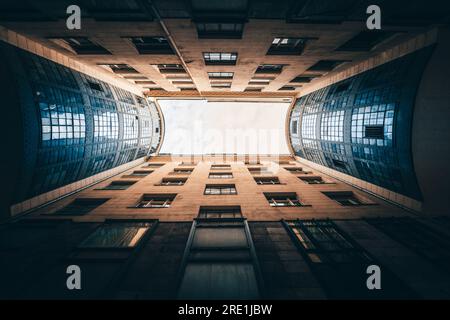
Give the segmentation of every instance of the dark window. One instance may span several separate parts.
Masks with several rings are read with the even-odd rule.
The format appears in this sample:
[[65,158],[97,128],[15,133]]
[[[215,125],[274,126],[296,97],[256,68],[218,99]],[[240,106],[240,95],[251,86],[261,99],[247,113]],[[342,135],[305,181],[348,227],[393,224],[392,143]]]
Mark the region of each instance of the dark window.
[[102,91],[102,92],[104,91],[100,83],[96,83],[91,81],[87,81],[88,84],[91,89],[98,91]]
[[84,215],[90,212],[110,199],[108,198],[78,198],[66,206],[59,210],[54,213],[58,215]]
[[267,73],[272,74],[272,73],[276,74],[281,73],[284,66],[285,65],[279,64],[262,64],[264,65],[259,65],[255,73]]
[[343,169],[345,169],[345,171],[347,167],[345,162],[337,159],[332,158],[334,159],[331,159],[333,165],[338,168]]
[[396,33],[392,31],[376,30],[366,30],[361,32],[349,40],[337,49],[335,51],[368,51],[372,50],[375,46],[394,35]]
[[153,37],[149,37],[143,36],[145,37],[131,37],[130,40],[135,46],[139,53],[140,54],[174,54],[173,50],[170,44],[166,38],[159,36]]
[[190,237],[192,239],[187,249],[183,264],[182,278],[177,298],[184,299],[255,299],[259,298],[257,271],[258,266],[254,256],[250,253],[253,248],[248,225],[241,219],[225,219],[221,221],[203,219],[199,219],[194,222]]
[[127,189],[137,181],[131,181],[119,180],[117,181],[113,181],[108,185],[98,190],[125,190]]
[[244,92],[261,92],[263,89],[263,87],[249,87],[245,88]]
[[211,179],[229,179],[233,178],[233,174],[230,172],[210,172],[208,178]]
[[181,73],[186,73],[186,71],[182,65],[180,64],[159,64],[157,66],[160,72],[161,73],[165,74],[167,73],[172,74],[172,73],[176,74]]
[[242,23],[231,23],[209,22],[197,22],[197,27],[198,37],[202,39],[238,39],[242,38],[243,26],[245,25]]
[[323,178],[319,176],[303,176],[299,177],[300,180],[305,182],[309,184],[323,184],[327,183],[323,180]]
[[90,40],[86,37],[65,37],[61,38],[55,38],[55,40],[59,40],[63,41],[67,45],[69,45],[72,50],[81,55],[96,54],[104,55],[107,54],[112,54],[108,50]]
[[148,80],[138,80],[134,81],[136,83],[134,84],[143,85],[154,85],[155,83],[154,81]]
[[307,71],[317,71],[326,72],[331,71],[341,64],[345,62],[349,62],[346,60],[321,60],[319,61],[307,69]]
[[291,80],[290,82],[293,83],[307,83],[314,79],[315,78],[319,76],[317,75],[310,75],[306,76],[298,76]]
[[204,60],[206,65],[235,65],[236,63],[237,57],[237,53],[235,52],[204,52],[203,54]]
[[151,223],[140,223],[130,222],[126,223],[118,222],[103,224],[95,230],[92,234],[81,243],[80,248],[132,248],[138,245],[139,242],[152,225]]
[[237,192],[234,184],[232,185],[206,185],[204,193],[206,195],[233,195],[237,194]]
[[234,73],[232,72],[208,72],[209,79],[232,79],[234,75]]
[[[353,292],[345,292],[353,287],[368,291],[365,285],[365,281],[362,277],[362,272],[367,266],[371,264],[371,258],[365,253],[363,249],[348,240],[346,236],[337,229],[333,222],[321,220],[310,220],[304,221],[299,220],[295,221],[288,221],[287,224],[296,240],[300,249],[312,267],[312,270],[325,287],[328,294],[332,296],[341,292],[344,294],[353,294]],[[345,290],[338,286],[340,281],[345,282]]]
[[282,167],[286,170],[292,173],[305,173],[305,172],[302,167]]
[[101,65],[109,67],[113,72],[118,74],[133,73],[139,73],[139,72],[130,66],[126,64],[101,64]]
[[297,134],[298,132],[298,122],[299,121],[295,120],[293,122],[292,120],[291,126],[291,130],[292,134]]
[[218,207],[212,206],[202,206],[199,211],[198,218],[203,219],[223,219],[242,218],[242,215],[240,206],[222,206]]
[[406,217],[402,217],[398,218],[384,218],[368,219],[367,222],[374,226],[379,230],[400,243],[414,251],[418,254],[431,262],[435,265],[442,268],[447,273],[450,269],[450,238],[447,236],[412,218]]
[[165,165],[165,163],[149,163],[145,166],[148,167],[157,168],[161,167]]
[[264,185],[271,185],[280,184],[278,177],[255,177],[254,179],[257,184]]
[[322,193],[331,199],[334,200],[344,206],[358,206],[366,204],[360,200],[352,191],[338,191],[334,192],[324,192]]
[[264,193],[264,195],[272,207],[284,207],[301,206],[303,205],[298,198],[296,193],[295,192],[289,193],[284,193],[279,192],[275,193]]
[[179,186],[184,185],[187,180],[187,178],[163,178],[160,184],[162,186]]
[[308,39],[304,38],[277,38],[279,37],[273,39],[272,44],[267,53],[267,55],[297,55],[302,54]]
[[144,194],[141,199],[136,205],[135,207],[140,208],[169,208],[174,200],[176,196],[176,194]]
[[132,174],[125,175],[122,177],[143,177],[148,175],[152,173],[154,171],[148,170],[136,170],[131,173]]
[[384,139],[384,126],[382,125],[367,125],[369,126],[365,126],[365,138]]
[[296,87],[292,86],[284,86],[278,89],[281,91],[292,91],[296,90]]

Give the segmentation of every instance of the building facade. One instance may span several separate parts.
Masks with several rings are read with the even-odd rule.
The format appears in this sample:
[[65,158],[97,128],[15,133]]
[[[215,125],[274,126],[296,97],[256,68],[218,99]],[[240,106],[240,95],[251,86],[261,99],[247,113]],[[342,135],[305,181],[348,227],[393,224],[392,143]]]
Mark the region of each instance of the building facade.
[[[212,0],[48,1],[2,0],[0,6],[0,82],[4,114],[2,118],[5,186],[0,203],[0,299],[15,299],[445,299],[450,299],[450,225],[449,221],[450,103],[450,34],[448,9],[437,1],[378,1],[382,8],[383,30],[367,30],[366,23],[368,1],[329,0],[307,1],[218,1]],[[169,97],[176,99],[204,98],[219,101],[291,101],[285,128],[290,155],[159,155],[164,136],[164,119],[157,100]],[[67,5],[79,4],[82,14],[80,31],[66,28]],[[68,267],[81,269],[81,290],[68,289]],[[372,267],[380,269],[382,290],[370,290],[366,282]]]
[[[450,297],[449,250],[448,218],[422,219],[400,208],[296,162],[292,156],[248,158],[232,155],[227,157],[216,156],[180,157],[158,156],[123,173],[33,212],[23,218],[2,226],[1,234],[2,266],[2,298],[43,298],[88,299],[95,298],[140,299],[377,299],[444,298]],[[82,290],[68,290],[66,286],[66,268],[71,265],[79,266],[82,272]],[[367,290],[367,267],[373,264],[381,268],[383,290]]]

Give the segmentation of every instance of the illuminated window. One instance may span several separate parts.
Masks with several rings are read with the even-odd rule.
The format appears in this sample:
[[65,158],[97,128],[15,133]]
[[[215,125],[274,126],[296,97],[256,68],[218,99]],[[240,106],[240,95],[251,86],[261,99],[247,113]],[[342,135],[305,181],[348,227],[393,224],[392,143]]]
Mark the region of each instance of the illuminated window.
[[302,138],[311,139],[316,139],[316,126],[317,114],[312,114],[314,115],[304,115],[302,118],[302,125],[301,130]]
[[321,126],[321,139],[325,140],[342,142],[343,140],[344,113],[344,111],[337,111],[333,112],[329,112],[322,115]]
[[135,207],[140,208],[169,208],[174,200],[176,196],[176,194],[144,194],[141,199],[136,205]]
[[206,185],[204,193],[206,195],[233,195],[238,194],[236,190],[235,185]]
[[131,248],[137,246],[139,242],[151,226],[151,223],[139,223],[131,222],[127,223],[117,222],[104,224],[99,227],[87,238],[81,243],[80,248]]
[[237,53],[235,52],[204,52],[203,54],[204,60],[206,65],[235,65],[236,63],[237,57]]
[[298,198],[296,193],[264,193],[264,195],[272,207],[286,207],[301,206],[303,205]]
[[119,133],[118,114],[115,112],[105,111],[107,110],[93,109],[94,125],[94,142],[101,142],[110,139],[118,139]]
[[352,142],[357,143],[378,146],[391,146],[393,138],[393,123],[395,104],[381,104],[367,107],[353,109],[351,128],[351,134]]
[[302,54],[308,39],[304,38],[274,38],[270,47],[266,55],[293,55]]
[[208,178],[211,179],[229,179],[233,178],[233,174],[230,172],[210,172]]

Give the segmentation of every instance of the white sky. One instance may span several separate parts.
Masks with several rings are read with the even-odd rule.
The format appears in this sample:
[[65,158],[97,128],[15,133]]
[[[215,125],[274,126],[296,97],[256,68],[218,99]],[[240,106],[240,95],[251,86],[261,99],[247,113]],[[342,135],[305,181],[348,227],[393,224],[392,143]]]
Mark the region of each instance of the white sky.
[[285,116],[290,103],[254,102],[209,102],[205,100],[158,100],[165,119],[165,136],[160,153],[186,154],[225,153],[250,154],[289,154],[285,137]]

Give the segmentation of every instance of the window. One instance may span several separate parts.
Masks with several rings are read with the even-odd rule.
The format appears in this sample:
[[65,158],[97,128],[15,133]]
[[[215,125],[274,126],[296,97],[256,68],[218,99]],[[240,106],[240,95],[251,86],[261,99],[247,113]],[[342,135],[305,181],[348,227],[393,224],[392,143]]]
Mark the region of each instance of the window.
[[127,189],[137,181],[131,181],[119,180],[117,181],[112,181],[109,185],[97,190],[125,190]]
[[306,173],[303,169],[302,167],[282,167],[286,170],[292,173]]
[[270,185],[281,184],[278,178],[279,177],[255,177],[254,179],[257,184],[262,185]]
[[332,158],[331,161],[332,165],[337,168],[340,169],[345,170],[347,169],[347,165],[344,161]]
[[327,183],[323,180],[323,178],[319,176],[300,176],[302,177],[297,177],[302,181],[303,181],[308,184],[323,184]]
[[55,212],[54,214],[59,215],[84,215],[90,212],[106,202],[110,198],[77,198],[69,204],[61,209]]
[[242,215],[240,206],[222,206],[218,207],[212,206],[201,206],[199,211],[198,218],[203,219],[225,219],[242,218]]
[[264,193],[264,195],[272,207],[287,207],[302,206],[305,204],[302,204],[298,198],[296,193],[295,192],[289,193],[284,193],[278,192],[276,193]]
[[233,178],[233,174],[230,172],[210,172],[208,178],[211,179],[231,179]]
[[208,72],[209,79],[232,79],[234,75],[234,73],[232,72]]
[[361,198],[357,196],[351,191],[337,191],[335,192],[321,192],[325,195],[331,199],[337,202],[343,206],[358,206],[363,205],[368,203],[363,202]]
[[60,38],[49,39],[51,40],[56,40],[56,44],[58,41],[62,41],[64,47],[68,46],[71,50],[80,55],[87,55],[100,54],[98,55],[112,54],[108,50],[90,40],[86,37],[64,37]]
[[211,83],[211,87],[214,88],[231,88],[231,82],[226,82],[228,83]]
[[352,142],[376,146],[391,146],[393,142],[393,128],[395,104],[391,103],[389,104],[382,104],[353,109],[351,127],[351,134]]
[[203,54],[204,60],[206,65],[235,65],[236,63],[237,57],[237,53],[235,52],[204,52]]
[[163,178],[159,185],[162,186],[179,186],[184,185],[187,180],[187,178]]
[[174,168],[173,174],[189,174],[193,172],[194,168]]
[[311,71],[326,72],[331,71],[341,64],[349,61],[347,60],[320,60],[313,65],[307,69],[307,71]]
[[100,248],[104,249],[109,248],[132,248],[137,246],[145,234],[150,228],[152,224],[150,223],[143,223],[129,222],[125,223],[119,222],[112,222],[100,226],[89,236],[81,243],[80,248]]
[[295,120],[291,122],[291,133],[293,134],[297,134],[298,132],[298,122],[299,121]]
[[382,125],[366,125],[365,128],[365,133],[364,137],[367,138],[380,139],[384,139],[384,126]]
[[176,196],[176,194],[144,194],[141,199],[136,205],[135,207],[140,208],[169,208],[174,200]]
[[260,92],[265,88],[261,87],[249,87],[245,88],[244,92]]
[[157,168],[161,167],[165,165],[165,163],[148,163],[146,166],[146,167]]
[[362,31],[349,40],[338,48],[337,47],[336,51],[369,51],[373,49],[377,45],[389,38],[396,33],[392,31],[376,30],[366,30]]
[[[194,221],[190,236],[192,240],[186,250],[186,255],[183,261],[182,278],[177,298],[184,299],[257,299],[259,295],[257,276],[257,264],[255,258],[251,253],[253,248],[248,225],[241,219],[228,219],[208,221],[209,216],[213,217],[218,216],[222,218],[234,215],[230,212],[228,213],[212,208],[204,208],[203,210],[210,211],[211,215],[205,212],[205,218]],[[202,208],[200,215],[203,215]]]
[[344,110],[341,111],[329,112],[322,114],[321,127],[321,139],[324,140],[330,141],[343,142],[343,138],[344,116]]
[[293,83],[308,83],[312,80],[317,77],[319,77],[319,75],[307,75],[303,76],[298,76],[291,80],[290,82]]
[[279,37],[273,39],[271,46],[268,51],[266,55],[301,55],[305,47],[306,43],[309,39],[305,38],[277,38]]
[[383,298],[397,299],[411,295],[410,289],[406,286],[386,268],[384,268],[385,285],[382,290],[367,290],[366,282],[367,278],[367,266],[372,264],[379,265],[367,252],[345,233],[341,231],[333,221],[327,220],[296,220],[294,221],[286,221],[285,225],[291,234],[298,248],[310,266],[312,271],[319,281],[328,297],[334,299],[356,299]]
[[284,91],[293,91],[297,89],[296,87],[292,86],[283,86],[277,90]]
[[204,193],[206,195],[233,195],[237,194],[237,192],[234,184],[229,184],[231,185],[206,185]]
[[100,65],[109,67],[114,73],[120,74],[135,73],[139,73],[139,72],[127,64],[100,64]]
[[231,165],[227,164],[212,164],[211,167],[212,170],[231,169]]
[[91,81],[87,81],[88,86],[92,89],[94,90],[103,92],[104,91],[100,83],[96,83]]
[[122,177],[144,177],[152,173],[154,171],[148,170],[136,170],[131,173],[132,174],[125,175]]
[[165,74],[167,73],[170,74],[186,73],[186,71],[182,65],[180,64],[158,64],[157,66],[159,70],[160,73]]
[[142,37],[133,37],[129,38],[136,48],[140,54],[174,54],[173,50],[166,38],[161,36],[151,37],[146,36]]
[[302,138],[307,139],[316,139],[316,126],[317,114],[314,114],[310,115],[304,115],[302,118],[302,125],[301,130]]
[[256,73],[263,73],[276,74],[281,73],[284,66],[283,64],[262,64],[261,66],[260,64],[255,72]]
[[244,25],[243,23],[231,23],[209,22],[197,22],[197,27],[198,37],[201,39],[238,39],[242,38],[242,34]]

